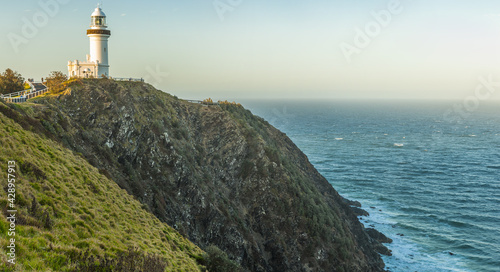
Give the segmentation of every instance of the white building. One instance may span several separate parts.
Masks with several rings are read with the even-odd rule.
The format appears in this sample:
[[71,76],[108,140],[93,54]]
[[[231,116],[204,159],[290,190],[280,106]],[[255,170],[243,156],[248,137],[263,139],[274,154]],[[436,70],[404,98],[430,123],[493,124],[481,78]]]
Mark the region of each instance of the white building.
[[106,16],[99,5],[92,14],[91,17],[91,22],[90,29],[87,30],[87,35],[90,40],[90,55],[87,55],[86,61],[68,61],[68,67],[69,77],[89,78],[90,77],[98,78],[104,76],[109,77],[108,46],[108,39],[111,35],[111,31],[107,29]]

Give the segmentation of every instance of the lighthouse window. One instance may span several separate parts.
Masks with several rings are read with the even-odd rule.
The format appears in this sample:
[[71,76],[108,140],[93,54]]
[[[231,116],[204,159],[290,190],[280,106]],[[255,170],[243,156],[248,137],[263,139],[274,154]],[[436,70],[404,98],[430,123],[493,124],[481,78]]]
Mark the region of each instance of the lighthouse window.
[[106,20],[104,16],[97,16],[92,18],[92,25],[99,26],[105,26],[106,22]]

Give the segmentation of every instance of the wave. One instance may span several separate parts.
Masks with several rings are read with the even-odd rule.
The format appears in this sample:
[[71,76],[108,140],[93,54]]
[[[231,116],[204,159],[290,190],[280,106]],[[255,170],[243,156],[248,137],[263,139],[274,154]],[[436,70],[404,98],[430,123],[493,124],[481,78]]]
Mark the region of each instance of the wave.
[[[382,256],[385,263],[387,271],[398,272],[407,271],[432,272],[436,271],[451,272],[473,272],[465,267],[465,262],[463,256],[454,253],[451,255],[449,250],[437,253],[429,252],[427,248],[423,248],[418,244],[412,240],[412,236],[423,230],[413,225],[399,222],[393,218],[396,214],[390,211],[387,207],[381,205],[379,206],[372,206],[370,212],[370,216],[363,218],[362,222],[366,225],[373,227],[380,231],[393,240],[393,243],[385,245],[392,251],[393,256]],[[368,203],[373,204],[373,202]]]

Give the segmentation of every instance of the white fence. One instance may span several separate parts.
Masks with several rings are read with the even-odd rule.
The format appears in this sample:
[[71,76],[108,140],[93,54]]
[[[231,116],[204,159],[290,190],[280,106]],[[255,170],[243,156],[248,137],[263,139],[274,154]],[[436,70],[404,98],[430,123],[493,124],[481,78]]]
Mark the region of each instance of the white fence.
[[123,81],[138,82],[144,82],[144,79],[142,78],[117,78],[113,77],[110,79],[112,79],[116,81]]
[[4,95],[1,95],[1,98],[5,100],[6,102],[11,103],[22,103],[27,101],[28,99],[36,97],[41,95],[49,91],[49,87],[39,91],[32,91],[33,89],[18,92]]
[[183,100],[190,103],[199,104],[206,106],[216,106],[220,104],[217,102],[212,102],[197,100]]

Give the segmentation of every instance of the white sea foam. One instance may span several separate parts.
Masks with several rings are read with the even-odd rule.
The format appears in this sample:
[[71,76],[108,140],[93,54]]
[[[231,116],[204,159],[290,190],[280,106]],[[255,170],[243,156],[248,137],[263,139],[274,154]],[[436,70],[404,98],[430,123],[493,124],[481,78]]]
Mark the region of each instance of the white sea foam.
[[394,143],[394,146],[399,147],[403,147],[404,145],[405,144],[398,143]]
[[385,244],[392,252],[393,256],[382,256],[386,265],[386,269],[391,272],[405,272],[409,271],[428,272],[473,272],[465,267],[465,262],[460,255],[451,255],[449,251],[435,252],[426,252],[426,249],[411,240],[411,231],[399,227],[397,223],[392,217],[397,215],[384,206],[380,203],[373,201],[367,201],[359,200],[363,204],[363,208],[369,212],[371,216],[365,217],[360,217],[360,221],[367,227],[375,228],[394,241],[390,244]]

